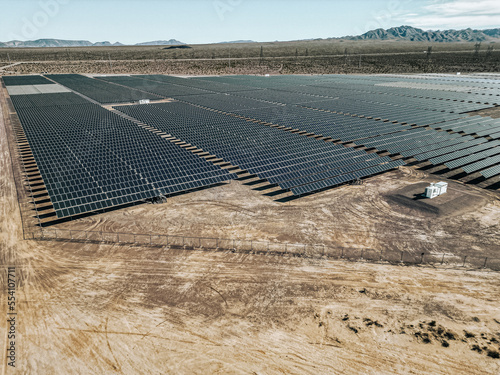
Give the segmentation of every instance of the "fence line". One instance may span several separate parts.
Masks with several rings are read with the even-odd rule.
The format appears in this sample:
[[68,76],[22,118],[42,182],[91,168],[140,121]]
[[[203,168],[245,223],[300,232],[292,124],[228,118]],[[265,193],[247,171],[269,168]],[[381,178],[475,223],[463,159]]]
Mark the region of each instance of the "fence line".
[[334,259],[351,261],[384,262],[394,264],[404,264],[444,266],[457,266],[465,268],[488,269],[495,271],[500,271],[500,258],[495,258],[473,255],[460,256],[447,253],[436,254],[427,252],[413,253],[406,251],[395,251],[348,247],[336,247],[321,245],[283,243],[248,240],[228,239],[151,234],[139,234],[120,232],[88,231],[64,229],[44,229],[34,232],[27,233],[26,238],[36,240],[48,240],[76,242],[104,243],[143,246],[155,246],[199,250],[232,251],[231,252],[271,255],[281,255],[314,259]]

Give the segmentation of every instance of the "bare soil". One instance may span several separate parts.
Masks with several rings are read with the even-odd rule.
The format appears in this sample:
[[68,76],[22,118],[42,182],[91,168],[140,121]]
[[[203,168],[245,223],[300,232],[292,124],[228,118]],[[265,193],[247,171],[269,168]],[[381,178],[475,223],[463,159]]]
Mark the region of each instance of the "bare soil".
[[[476,56],[474,43],[438,43],[378,41],[315,40],[309,41],[237,44],[194,45],[189,49],[167,49],[163,46],[80,47],[72,48],[10,48],[0,52],[0,66],[5,63],[4,74],[58,73],[121,74],[188,74],[193,75],[216,74],[354,74],[409,73],[464,73],[497,72],[500,66],[500,52],[496,50],[489,52],[483,49]],[[429,57],[425,52],[431,45],[433,52]]]
[[[0,295],[2,374],[430,374],[499,374],[500,360],[494,358],[500,349],[500,273],[367,264],[270,256],[72,243],[23,241],[20,215],[4,122],[0,126],[0,280],[3,287]],[[441,223],[425,214],[408,213],[385,200],[388,194],[399,194],[404,186],[433,179],[406,167],[399,171],[370,179],[364,186],[347,186],[283,205],[239,183],[177,197],[164,205],[139,206],[73,222],[74,227],[163,231],[191,234],[253,237],[294,241],[329,242],[352,240],[357,244],[378,243],[392,231],[394,244],[400,242],[399,233],[427,233],[429,244],[439,229],[455,236],[466,230],[459,240],[471,241],[478,232],[491,230],[492,242],[477,244],[479,251],[490,251],[498,235],[498,200],[485,191],[485,204],[458,216],[450,215]],[[6,351],[7,313],[6,268],[10,266],[16,266],[17,285],[16,368],[7,366]],[[453,186],[464,194],[479,194],[474,187]]]
[[500,106],[496,106],[496,107],[491,108],[475,112],[471,113],[471,115],[480,115],[484,117],[500,118]]

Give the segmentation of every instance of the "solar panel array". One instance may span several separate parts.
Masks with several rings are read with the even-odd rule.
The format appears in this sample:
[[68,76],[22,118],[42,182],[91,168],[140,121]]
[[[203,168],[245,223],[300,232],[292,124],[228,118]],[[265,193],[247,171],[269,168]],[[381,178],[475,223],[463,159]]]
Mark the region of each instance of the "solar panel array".
[[197,95],[210,93],[210,91],[196,88],[183,86],[165,82],[158,81],[154,81],[150,79],[143,79],[136,76],[129,77],[127,76],[118,76],[116,77],[97,77],[101,81],[109,82],[140,90],[166,98],[176,98],[191,95]]
[[120,116],[90,102],[82,102],[82,98],[73,93],[57,94],[18,96],[12,98],[27,138],[58,218],[62,218],[156,197],[200,188],[236,178],[234,174],[211,163]]
[[213,81],[209,82],[202,80],[189,78],[189,79],[177,77],[161,75],[140,75],[136,77],[145,79],[156,82],[179,85],[180,86],[195,88],[212,92],[226,93],[244,91],[249,91],[258,90],[255,88],[238,85],[235,85],[230,83]]
[[[496,170],[498,145],[490,141],[500,139],[500,120],[478,116],[469,116],[462,113],[491,107],[497,102],[500,95],[500,80],[464,79],[453,78],[443,83],[441,77],[398,77],[394,87],[390,87],[395,77],[366,77],[341,76],[256,78],[252,77],[230,76],[219,78],[201,78],[207,81],[219,81],[257,87],[263,90],[234,92],[227,95],[179,98],[183,101],[294,129],[344,142],[354,142],[358,145],[402,155],[407,158],[414,157],[420,161],[442,164],[442,160],[450,161],[454,155],[470,156],[467,164],[448,163],[451,168],[461,168],[467,173],[481,172],[484,168],[492,166],[484,176],[492,177]],[[252,101],[248,103],[264,102],[271,105],[259,104],[247,109],[231,96],[238,96]],[[492,149],[484,161],[481,157],[482,147]]]
[[68,88],[86,96],[102,104],[119,103],[139,101],[144,99],[157,100],[162,99],[157,95],[152,94],[122,86],[109,84],[95,79],[75,74],[62,74],[58,75],[47,75],[47,77],[60,84]]
[[487,117],[475,116],[465,119],[460,119],[430,126],[437,129],[463,133],[485,137],[489,137],[492,139],[500,139],[500,119],[495,119]]
[[51,81],[41,76],[37,75],[32,75],[34,76],[3,76],[3,79],[6,86],[14,86],[29,85],[33,85],[54,84]]
[[383,170],[390,170],[405,163],[397,161],[332,143],[320,141],[260,124],[251,122],[193,106],[186,103],[175,102],[137,106],[119,106],[114,108],[145,123],[212,154],[261,178],[299,195],[329,187],[378,173]]
[[[399,159],[366,152],[365,148],[461,170],[468,174],[478,173],[488,179],[500,175],[500,120],[469,115],[464,112],[493,107],[500,96],[500,80],[488,78],[437,76],[278,76],[272,77],[240,76],[185,78],[160,75],[89,77],[71,74],[47,77],[101,104],[127,103],[145,99],[158,100],[172,97],[176,102],[114,107],[123,113],[123,117],[72,93],[27,95],[16,95],[12,97],[58,217],[66,217],[149,198],[186,191],[232,179],[236,176],[126,119],[131,117],[201,149],[299,196],[387,171],[405,163]],[[10,85],[31,85],[52,82],[40,76],[3,78]],[[341,145],[336,142],[359,146],[354,148]]]
[[[156,75],[156,76],[134,76],[136,86],[143,80],[160,82],[169,87],[183,87],[190,90],[195,88],[206,92],[189,92],[173,93],[171,97],[187,103],[293,129],[347,143],[354,142],[358,145],[402,155],[407,158],[414,157],[418,160],[436,162],[457,151],[474,153],[477,149],[471,137],[489,137],[478,143],[484,143],[491,139],[500,139],[500,121],[478,116],[470,117],[462,113],[491,107],[497,102],[500,95],[500,85],[497,80],[465,79],[456,78],[444,80],[440,77],[412,76],[385,77],[381,76],[364,77],[346,76],[316,76],[256,77],[244,76],[210,77],[191,79]],[[426,131],[411,129],[416,127],[427,127]],[[232,88],[224,90],[226,84]]]

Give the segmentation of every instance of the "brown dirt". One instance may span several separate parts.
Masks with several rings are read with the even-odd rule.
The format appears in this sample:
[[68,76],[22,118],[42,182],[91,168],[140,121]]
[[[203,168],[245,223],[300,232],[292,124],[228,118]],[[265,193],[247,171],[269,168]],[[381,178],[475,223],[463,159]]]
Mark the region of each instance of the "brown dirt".
[[[266,256],[73,243],[23,241],[20,216],[4,126],[0,123],[0,256],[2,285],[6,285],[6,266],[16,266],[18,304],[16,350],[17,368],[7,367],[5,359],[7,294],[4,286],[0,295],[2,374],[327,374],[499,374],[500,361],[488,355],[500,351],[499,273],[380,265]],[[382,202],[379,193],[426,178],[405,170],[370,180],[365,186],[343,188],[284,205],[278,204],[239,184],[179,197],[166,205],[137,207],[80,221],[83,226],[98,224],[109,227],[162,228],[190,233],[197,228],[216,234],[260,233],[264,236],[279,233],[290,238],[318,240],[335,237],[340,231],[329,232],[327,223],[317,229],[311,218],[316,210],[334,224],[339,211],[349,208],[348,213],[361,228],[376,210],[389,213],[394,209]],[[492,201],[478,210],[482,219],[473,212],[468,214],[470,223],[477,221],[477,230],[498,221],[498,203]],[[407,229],[427,219],[419,218],[412,222],[397,212],[386,220],[392,227],[398,222]],[[218,215],[218,223],[211,222]]]
[[472,115],[480,115],[484,117],[500,118],[500,106],[497,106],[492,108],[470,113]]

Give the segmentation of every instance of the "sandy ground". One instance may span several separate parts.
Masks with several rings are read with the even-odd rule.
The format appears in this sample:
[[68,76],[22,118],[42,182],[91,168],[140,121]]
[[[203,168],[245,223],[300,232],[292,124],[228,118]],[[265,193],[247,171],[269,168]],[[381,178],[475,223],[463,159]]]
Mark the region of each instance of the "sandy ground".
[[[20,217],[4,126],[0,123],[0,260],[1,264],[0,331],[3,374],[499,374],[500,360],[493,358],[500,349],[500,273],[381,265],[269,256],[104,245],[23,241]],[[265,201],[270,210],[263,217],[251,207],[238,208],[225,219],[236,228],[227,235],[242,233],[239,224],[269,220],[270,228],[304,224],[315,242],[325,235],[316,232],[305,208],[316,200],[332,206],[322,208],[326,217],[333,220],[337,202],[359,190],[370,199],[370,184],[352,189],[345,188],[283,206],[242,185],[228,186],[235,193],[212,190],[222,201],[241,190]],[[91,218],[110,228],[127,219],[123,225],[139,220],[134,216],[144,210],[159,210],[142,227],[162,228],[170,221],[173,229],[189,231],[193,219],[188,217],[176,227],[183,216],[182,201],[190,199],[201,214],[199,221],[216,234],[219,224],[210,222],[218,209],[214,201],[204,202],[185,195],[163,206],[141,206],[115,212],[115,223],[107,216]],[[6,269],[10,266],[16,266],[17,285],[16,368],[6,366],[7,300]],[[477,225],[484,228],[497,218],[496,203],[487,200],[482,209],[490,213]],[[349,211],[361,224],[369,215],[360,204]],[[294,210],[304,213],[290,219],[276,216],[272,208],[281,214]],[[173,218],[165,208],[170,204],[178,207]],[[306,232],[292,232],[290,236],[305,240]],[[400,221],[405,225],[403,218],[389,218],[391,226]],[[389,209],[378,202],[373,209]],[[397,171],[395,177],[379,177],[398,181]],[[331,194],[340,194],[336,202]],[[415,182],[423,177],[413,176]]]
[[484,110],[479,111],[474,113],[471,113],[471,115],[478,114],[485,117],[500,118],[500,106],[496,106],[496,107]]

